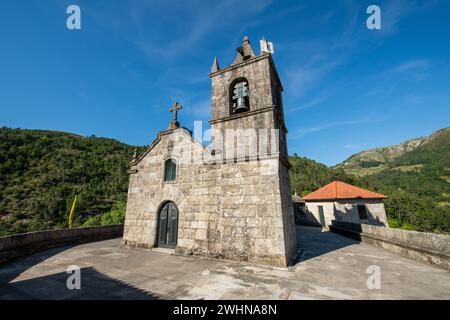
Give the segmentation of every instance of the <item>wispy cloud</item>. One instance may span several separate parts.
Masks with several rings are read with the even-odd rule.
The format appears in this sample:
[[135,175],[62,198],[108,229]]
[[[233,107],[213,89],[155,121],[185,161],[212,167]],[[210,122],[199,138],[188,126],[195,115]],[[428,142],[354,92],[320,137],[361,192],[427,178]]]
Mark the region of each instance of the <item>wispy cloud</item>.
[[197,120],[201,120],[206,119],[211,115],[211,99],[209,98],[207,99],[201,100],[194,103],[193,103],[191,107],[190,105],[186,111],[189,112],[189,115]]
[[441,2],[440,0],[420,1],[394,0],[396,1],[388,1],[384,2],[381,6],[382,18],[382,24],[381,35],[391,35],[397,32],[400,27],[400,20],[405,17],[409,16],[422,11],[428,10],[437,6]]
[[392,69],[392,72],[404,72],[412,70],[422,69],[422,70],[427,68],[430,66],[430,62],[428,60],[424,59],[412,59],[414,60],[409,60],[404,62],[397,66]]
[[308,109],[323,104],[327,101],[334,95],[347,87],[351,85],[352,81],[350,80],[346,80],[342,81],[333,83],[333,86],[328,86],[324,89],[314,95],[310,98],[302,100],[306,100],[309,102],[299,102],[295,107],[289,107],[284,110],[288,113],[295,112]]
[[303,110],[314,107],[314,106],[319,105],[326,101],[329,97],[331,95],[330,92],[326,92],[319,95],[317,96],[310,101],[299,105],[295,107],[287,109],[286,111],[287,113],[294,112],[298,111]]
[[[287,89],[295,100],[293,104],[297,104],[298,106],[291,108],[289,112],[302,110],[316,106],[322,103],[329,98],[332,93],[337,90],[334,88],[326,88],[310,102],[306,103],[297,102],[316,89],[317,85],[339,68],[352,60],[359,43],[363,36],[360,24],[360,5],[351,1],[349,5],[345,5],[343,9],[338,11],[330,11],[319,17],[314,23],[321,25],[329,24],[329,27],[339,30],[331,36],[319,38],[309,38],[308,34],[305,34],[303,39],[293,42],[280,43],[279,46],[286,52],[290,52],[295,54],[295,59],[290,59],[291,63],[283,70]],[[328,21],[337,15],[346,17],[344,25],[333,25]]]
[[421,81],[425,79],[429,76],[431,69],[436,65],[427,59],[411,59],[403,62],[399,64],[389,68],[378,75],[382,78],[397,76],[407,76],[407,81]]
[[[289,103],[295,107],[285,109],[289,112],[300,111],[321,105],[333,95],[340,91],[335,88],[335,81],[331,88],[321,88],[320,93],[315,93],[318,85],[331,76],[340,68],[350,65],[359,55],[366,55],[380,46],[379,37],[374,37],[373,33],[368,35],[364,22],[366,18],[364,5],[357,1],[346,1],[343,10],[339,11],[338,15],[346,15],[346,26],[332,26],[343,29],[332,38],[307,39],[291,43],[281,43],[280,46],[292,52],[298,52],[298,56],[284,71],[286,86],[290,93],[292,101]],[[438,4],[439,0],[424,2],[399,0],[397,1],[388,1],[380,3],[382,14],[382,30],[376,35],[383,36],[391,36],[396,33],[403,18],[434,7]],[[394,67],[389,71],[398,73],[412,71],[418,71],[410,80],[420,80],[427,76],[426,70],[433,65],[426,59],[413,59]],[[325,22],[334,17],[337,13],[331,10],[319,18]],[[309,102],[303,103],[304,98],[312,92],[316,94]],[[346,79],[340,78],[345,83],[340,89],[347,86],[352,80],[350,76]],[[377,75],[366,75],[372,77]]]
[[423,104],[436,105],[437,103],[442,104],[450,104],[450,95],[446,93],[437,93],[435,94],[427,94],[423,95],[415,94],[407,94],[404,98],[405,103],[410,104]]
[[389,117],[379,118],[371,118],[366,118],[358,119],[354,120],[340,121],[331,122],[312,127],[304,129],[300,129],[289,138],[294,139],[303,137],[307,135],[325,130],[337,127],[350,126],[362,124],[376,123],[384,121]]
[[319,59],[318,54],[315,59],[301,66],[286,71],[287,81],[288,81],[291,94],[295,97],[300,97],[306,94],[308,91],[316,86],[324,76],[328,74],[335,69],[335,68],[343,63],[345,59],[341,58],[331,59],[324,57]]
[[[228,1],[213,2],[195,1],[182,1],[177,4],[172,2],[163,4],[158,7],[159,14],[159,18],[163,19],[166,14],[171,13],[175,10],[178,11],[179,21],[173,21],[174,30],[176,35],[171,38],[163,38],[159,39],[156,37],[150,38],[145,34],[137,39],[134,42],[141,51],[152,58],[156,57],[165,59],[172,58],[188,53],[192,53],[200,42],[209,36],[213,36],[215,32],[222,31],[228,27],[240,24],[248,18],[261,12],[272,2],[269,0],[247,1],[244,6],[239,0],[232,0]],[[146,22],[146,17],[140,12],[156,9],[148,7],[147,3],[138,0],[138,4],[133,4],[133,19],[137,28],[141,28]],[[138,6],[142,6],[141,10]]]

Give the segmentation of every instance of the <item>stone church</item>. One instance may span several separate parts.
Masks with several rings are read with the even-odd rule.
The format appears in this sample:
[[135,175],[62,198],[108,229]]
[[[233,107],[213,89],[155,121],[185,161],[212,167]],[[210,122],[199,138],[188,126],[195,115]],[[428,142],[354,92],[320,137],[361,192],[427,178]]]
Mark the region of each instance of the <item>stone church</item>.
[[177,119],[177,113],[182,107],[176,102],[170,110],[174,115],[167,130],[160,132],[143,154],[134,156],[131,164],[127,206],[123,240],[123,245],[151,248],[167,248],[178,254],[195,255],[257,262],[278,266],[288,266],[296,251],[296,236],[289,173],[290,165],[288,161],[282,97],[283,88],[270,52],[262,49],[259,55],[255,54],[246,36],[232,64],[221,69],[216,58],[209,74],[212,82],[211,105],[211,145],[205,146],[187,129],[180,125]]

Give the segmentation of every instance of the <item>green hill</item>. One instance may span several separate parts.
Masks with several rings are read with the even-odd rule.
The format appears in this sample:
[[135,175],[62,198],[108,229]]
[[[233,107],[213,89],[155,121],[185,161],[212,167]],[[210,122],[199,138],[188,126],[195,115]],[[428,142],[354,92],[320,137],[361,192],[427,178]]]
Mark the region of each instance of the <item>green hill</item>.
[[404,171],[413,171],[421,166],[421,162],[417,161],[414,165],[410,165],[396,161],[398,158],[404,158],[403,155],[408,154],[415,154],[411,152],[418,149],[418,154],[426,154],[419,150],[431,150],[435,147],[438,147],[449,143],[450,135],[450,127],[439,130],[427,137],[421,137],[409,140],[397,145],[390,146],[362,151],[350,157],[334,168],[344,169],[347,173],[359,176],[367,176],[381,171],[385,169],[395,167],[399,170]]
[[0,235],[11,234],[66,226],[67,214],[75,195],[78,194],[76,225],[84,223],[89,217],[109,212],[117,207],[124,206],[128,184],[128,165],[135,148],[111,139],[98,138],[94,136],[86,137],[61,132],[0,128]]
[[[0,128],[0,236],[4,235],[66,226],[68,213],[75,194],[78,194],[75,225],[96,225],[122,222],[124,217],[128,179],[129,162],[136,147],[121,143],[115,140],[95,137],[84,137],[62,132]],[[388,195],[386,206],[391,226],[424,231],[450,232],[450,216],[449,207],[450,189],[449,128],[438,132],[421,142],[419,146],[401,153],[383,164],[383,168],[375,173],[362,176],[355,175],[344,165],[332,168],[309,159],[294,155],[289,158],[292,165],[291,176],[292,190],[300,195],[311,192],[334,180],[339,180]],[[137,152],[144,151],[141,146]]]
[[299,157],[295,154],[289,157],[289,161],[292,166],[290,174],[291,174],[291,180],[292,192],[302,196],[314,191],[323,186],[333,181],[338,180],[365,188],[369,187],[368,183],[359,177],[346,173],[342,168],[332,168],[305,157]]
[[[390,225],[423,231],[450,232],[450,128],[444,128],[425,138],[414,139],[401,145],[372,150],[371,154],[372,158],[368,160],[361,160],[368,152],[363,152],[350,158],[336,167],[350,174],[358,170],[370,186],[389,196],[386,202],[386,208],[390,218]],[[371,167],[367,161],[375,161],[375,154],[397,154],[389,158],[387,156],[381,165],[376,163]],[[401,152],[393,152],[401,147],[398,146],[403,146]],[[411,141],[415,141],[413,148],[411,145]],[[364,169],[370,170],[364,173]]]

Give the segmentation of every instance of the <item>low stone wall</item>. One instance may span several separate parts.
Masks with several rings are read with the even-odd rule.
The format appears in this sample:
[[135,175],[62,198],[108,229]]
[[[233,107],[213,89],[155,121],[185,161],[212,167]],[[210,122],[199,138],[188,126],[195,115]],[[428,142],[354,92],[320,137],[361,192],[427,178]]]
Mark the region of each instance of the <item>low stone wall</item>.
[[373,245],[399,255],[419,261],[435,265],[445,269],[450,270],[450,236],[421,232],[405,230],[362,224],[358,224],[333,220],[331,225],[329,226],[331,231],[353,238],[360,241],[369,243]]
[[123,234],[123,225],[112,225],[110,226],[91,227],[68,229],[63,229],[33,232],[4,237],[0,237],[0,264],[2,264],[23,256],[52,248],[75,244],[121,237]]

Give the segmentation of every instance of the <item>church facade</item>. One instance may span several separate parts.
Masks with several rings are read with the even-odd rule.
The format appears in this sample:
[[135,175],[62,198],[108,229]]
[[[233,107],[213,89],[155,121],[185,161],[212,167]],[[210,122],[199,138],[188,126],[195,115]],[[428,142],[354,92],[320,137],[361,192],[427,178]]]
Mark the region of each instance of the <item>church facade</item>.
[[177,119],[177,113],[182,107],[177,103],[172,107],[173,117],[168,130],[159,133],[154,141],[142,155],[133,157],[131,165],[123,244],[151,248],[159,247],[168,248],[179,254],[194,255],[258,262],[278,266],[287,266],[296,253],[296,236],[289,173],[290,165],[288,161],[282,97],[283,89],[271,53],[265,52],[255,55],[246,36],[238,49],[234,62],[221,70],[215,58],[210,75],[212,83],[211,108],[211,145],[205,146],[194,138],[191,131],[181,126]]

